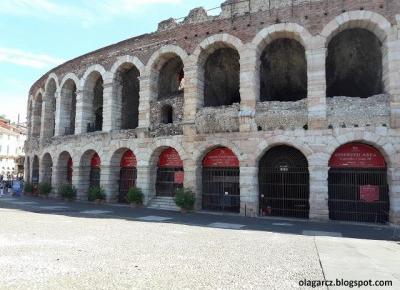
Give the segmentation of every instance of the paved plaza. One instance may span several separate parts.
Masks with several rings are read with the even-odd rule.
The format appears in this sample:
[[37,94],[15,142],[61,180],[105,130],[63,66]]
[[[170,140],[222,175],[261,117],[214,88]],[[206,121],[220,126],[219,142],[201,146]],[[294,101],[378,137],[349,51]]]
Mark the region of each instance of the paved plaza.
[[96,205],[85,203],[73,203],[35,198],[25,198],[18,199],[4,197],[0,199],[0,289],[283,289],[300,288],[299,281],[320,281],[341,279],[350,280],[391,280],[394,287],[372,289],[400,289],[400,243],[393,239],[393,228],[382,226],[356,225],[341,223],[320,223],[291,220],[252,218],[204,213],[192,213],[183,215],[179,213],[108,205]]

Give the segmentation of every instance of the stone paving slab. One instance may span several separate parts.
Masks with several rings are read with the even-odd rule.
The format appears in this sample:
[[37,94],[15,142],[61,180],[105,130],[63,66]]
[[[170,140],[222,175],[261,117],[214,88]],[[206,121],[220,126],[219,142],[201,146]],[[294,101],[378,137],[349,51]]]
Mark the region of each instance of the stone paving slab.
[[237,230],[241,229],[245,227],[245,225],[240,224],[224,223],[220,222],[217,222],[209,224],[210,227],[212,227],[226,229],[237,229]]
[[155,222],[160,222],[165,221],[173,219],[172,218],[160,216],[147,216],[143,217],[139,217],[138,220],[144,221]]

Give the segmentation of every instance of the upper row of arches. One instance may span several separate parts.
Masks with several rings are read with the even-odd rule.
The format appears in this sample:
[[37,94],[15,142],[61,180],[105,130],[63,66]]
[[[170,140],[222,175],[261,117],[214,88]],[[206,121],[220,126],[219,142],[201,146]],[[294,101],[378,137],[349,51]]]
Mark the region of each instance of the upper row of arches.
[[[146,66],[136,57],[126,56],[119,58],[109,72],[100,65],[94,65],[87,70],[80,80],[74,73],[67,74],[60,83],[55,73],[50,75],[45,85],[45,90],[40,89],[29,102],[28,115],[31,119],[32,126],[31,131],[32,135],[50,137],[56,133],[56,111],[58,107],[58,135],[74,134],[79,122],[81,132],[86,132],[102,130],[103,124],[103,109],[106,105],[103,96],[105,83],[111,83],[113,94],[111,107],[113,118],[111,128],[126,129],[136,128],[139,124],[140,98],[160,100],[182,94],[185,88],[196,89],[190,93],[195,94],[202,106],[221,106],[241,102],[241,87],[247,80],[241,74],[248,64],[250,58],[254,57],[256,69],[260,77],[254,82],[259,85],[258,101],[296,101],[307,97],[310,71],[314,69],[311,59],[315,50],[327,49],[325,64],[326,96],[353,96],[366,97],[384,92],[383,75],[387,71],[385,59],[387,53],[385,44],[390,35],[391,24],[381,15],[367,11],[361,14],[356,11],[344,13],[327,25],[319,35],[313,36],[303,27],[293,23],[279,24],[268,27],[259,32],[251,43],[244,44],[239,39],[227,34],[214,35],[203,41],[191,56],[179,47],[169,45],[163,47],[154,53]],[[76,120],[77,91],[82,91],[80,120]],[[42,126],[50,123],[54,126]],[[56,98],[57,91],[60,97]]]

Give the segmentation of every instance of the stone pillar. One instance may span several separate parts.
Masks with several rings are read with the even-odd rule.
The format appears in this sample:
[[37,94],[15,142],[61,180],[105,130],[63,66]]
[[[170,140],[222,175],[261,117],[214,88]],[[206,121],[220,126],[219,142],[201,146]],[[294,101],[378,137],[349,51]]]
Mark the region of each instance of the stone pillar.
[[103,126],[102,131],[103,131],[107,132],[117,128],[115,128],[115,118],[116,117],[114,108],[115,104],[115,102],[113,94],[113,83],[111,78],[106,78],[108,79],[104,79],[103,90]]
[[136,180],[137,187],[142,189],[144,196],[144,205],[148,205],[149,201],[155,197],[155,176],[156,172],[153,172],[156,170],[151,170],[151,167],[148,165],[139,165],[137,168],[137,182]]
[[26,154],[24,161],[24,180],[26,183],[30,183],[31,180],[30,179],[31,174],[30,170],[31,166],[30,161],[30,157],[27,155]]
[[240,215],[245,216],[253,217],[258,216],[259,208],[258,204],[259,202],[258,177],[258,167],[254,166],[241,166],[240,169]]
[[90,179],[89,181],[90,175],[90,166],[75,166],[74,164],[73,169],[72,184],[77,190],[77,200],[87,200],[87,195],[89,187]]
[[33,108],[31,120],[32,120],[31,131],[31,133],[32,137],[36,137],[36,138],[40,137],[41,124],[42,106],[42,102],[40,101],[34,101],[33,104]]
[[[197,110],[202,106],[203,102],[201,98],[202,94],[198,94],[198,87],[201,82],[198,78],[197,71],[198,69],[195,60],[190,56],[185,64],[184,71],[185,76],[184,91],[184,120],[183,131],[186,136],[192,137],[197,134],[194,127]],[[203,87],[202,83],[200,86]]]
[[239,124],[240,132],[250,132],[257,131],[257,126],[255,120],[255,114],[257,101],[259,100],[260,83],[259,62],[257,56],[257,48],[252,44],[250,43],[245,45],[245,48],[241,51],[240,56],[240,94],[241,98],[239,120]]
[[196,175],[196,170],[197,170],[195,161],[191,159],[188,159],[184,160],[184,187],[187,189],[191,190],[195,195],[196,199],[195,207],[196,211],[201,209],[201,187],[199,187],[199,179],[201,183],[201,173],[199,172],[200,177]]
[[[60,136],[64,135],[65,131],[65,123],[66,123],[63,118],[65,114],[66,113],[62,114],[61,108],[62,109],[61,101],[62,101],[61,95],[61,91],[57,91],[55,96],[56,102],[55,121],[55,129],[54,136]],[[64,126],[64,130],[63,128]]]
[[[140,76],[140,91],[139,112],[139,131],[147,130],[150,126],[150,109],[151,91],[152,93],[151,86],[150,76],[151,75],[147,74],[146,75]],[[141,137],[145,137],[143,136],[138,136]]]
[[325,166],[312,165],[309,166],[310,196],[309,200],[310,204],[310,209],[309,218],[312,220],[325,221],[329,220],[328,197],[328,172],[329,168]]
[[400,84],[399,80],[400,62],[400,41],[399,37],[400,29],[400,15],[397,20],[399,25],[393,27],[391,32],[383,46],[383,79],[385,90],[390,96],[391,124],[391,128],[400,128]]
[[390,168],[388,169],[389,191],[390,205],[389,222],[395,224],[400,225],[400,170],[399,166],[394,168]]
[[311,129],[320,129],[327,128],[327,118],[326,95],[326,73],[325,69],[326,55],[326,48],[321,48],[311,49],[306,51],[307,65],[308,89],[308,127]]
[[118,178],[118,176],[116,180],[115,176],[115,173],[112,166],[110,165],[101,165],[100,186],[105,190],[106,196],[106,201],[109,202],[115,202],[118,195],[118,186],[116,186],[116,181]]
[[76,107],[76,128],[75,133],[77,134],[81,134],[86,133],[87,129],[87,124],[91,122],[90,116],[90,112],[92,108],[92,98],[87,97],[88,93],[83,90],[77,90],[77,94],[76,99],[77,100]]

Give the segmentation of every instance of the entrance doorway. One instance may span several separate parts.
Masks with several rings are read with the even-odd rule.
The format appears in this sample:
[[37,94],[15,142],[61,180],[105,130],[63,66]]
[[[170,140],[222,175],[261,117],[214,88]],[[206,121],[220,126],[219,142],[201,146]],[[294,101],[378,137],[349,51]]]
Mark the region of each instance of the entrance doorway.
[[137,161],[136,157],[132,151],[128,149],[124,154],[121,159],[120,167],[119,194],[118,200],[122,203],[127,203],[127,194],[130,188],[134,187],[136,185],[137,173]]
[[389,216],[389,187],[387,181],[387,168],[385,160],[381,153],[373,147],[362,143],[351,143],[342,146],[335,151],[329,163],[330,168],[328,177],[329,189],[329,215],[331,220],[338,220],[359,222],[380,223],[384,223],[388,222]]
[[229,149],[225,147],[221,147],[213,150],[203,159],[202,168],[203,166],[202,175],[203,192],[202,197],[202,206],[203,210],[221,211],[240,213],[240,172],[239,161],[234,153]]
[[171,197],[175,196],[176,189],[183,187],[184,175],[183,163],[180,157],[178,152],[173,148],[169,147],[162,152],[159,158],[157,169],[156,188],[156,195],[158,196]]
[[310,193],[308,163],[306,157],[298,150],[292,147],[286,146],[278,146],[269,150],[261,159],[259,165],[259,191],[260,195],[259,199],[260,211],[260,216],[273,216],[284,217],[305,218],[309,218],[309,191]]
[[90,177],[89,188],[98,187],[100,187],[100,183],[101,165],[101,160],[98,154],[96,152],[92,157],[90,165],[91,166],[90,171]]

